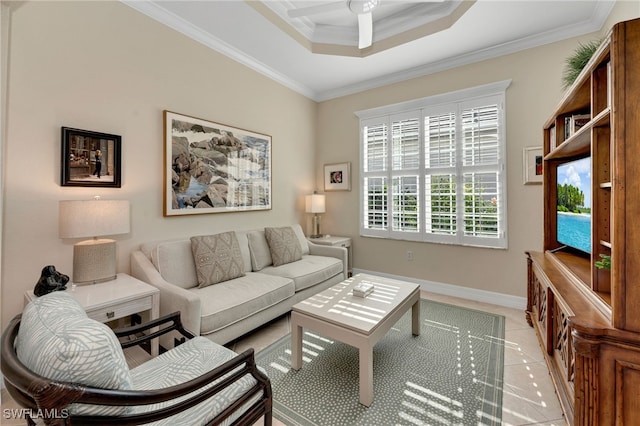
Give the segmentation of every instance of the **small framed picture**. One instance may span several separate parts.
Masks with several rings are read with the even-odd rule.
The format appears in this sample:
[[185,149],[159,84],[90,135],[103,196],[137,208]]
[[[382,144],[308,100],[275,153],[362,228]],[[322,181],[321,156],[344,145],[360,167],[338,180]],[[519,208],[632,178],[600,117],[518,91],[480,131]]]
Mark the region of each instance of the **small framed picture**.
[[344,163],[328,164],[324,165],[324,191],[351,191],[350,178],[350,165],[349,161]]
[[524,149],[523,161],[524,177],[524,184],[541,184],[543,175],[543,152],[541,147],[528,147]]
[[121,187],[121,136],[65,127],[61,127],[62,146],[61,159],[61,186],[102,187]]

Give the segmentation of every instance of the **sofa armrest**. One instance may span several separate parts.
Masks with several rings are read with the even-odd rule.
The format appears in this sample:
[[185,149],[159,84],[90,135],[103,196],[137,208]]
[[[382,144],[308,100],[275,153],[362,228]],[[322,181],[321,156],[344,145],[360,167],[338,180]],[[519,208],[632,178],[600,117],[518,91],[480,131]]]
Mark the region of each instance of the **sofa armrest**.
[[163,279],[159,272],[141,250],[136,250],[131,253],[131,275],[140,280],[152,285],[160,290],[160,315],[166,315],[177,311],[181,312],[182,321],[184,328],[196,335],[200,335],[201,317],[201,301],[199,297],[191,292],[178,286],[174,285]]
[[309,254],[312,255],[332,257],[339,259],[343,262],[343,271],[344,279],[348,278],[347,277],[348,271],[348,250],[344,247],[335,246],[331,246],[316,244],[310,241],[308,242],[309,250]]

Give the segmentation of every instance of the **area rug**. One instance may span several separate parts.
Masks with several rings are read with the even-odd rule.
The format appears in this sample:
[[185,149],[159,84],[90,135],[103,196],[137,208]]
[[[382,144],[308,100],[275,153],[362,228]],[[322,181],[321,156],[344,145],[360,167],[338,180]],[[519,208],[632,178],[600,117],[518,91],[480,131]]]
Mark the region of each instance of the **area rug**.
[[410,309],[374,348],[374,403],[368,408],[359,403],[358,372],[358,352],[355,348],[306,329],[303,338],[303,366],[298,372],[290,368],[290,335],[286,336],[258,353],[256,357],[258,365],[265,369],[271,380],[274,398],[273,407],[274,417],[287,425],[497,425],[501,424],[504,353],[504,332],[505,320],[503,316],[422,299],[421,304],[421,335],[417,337],[411,335],[411,314]]

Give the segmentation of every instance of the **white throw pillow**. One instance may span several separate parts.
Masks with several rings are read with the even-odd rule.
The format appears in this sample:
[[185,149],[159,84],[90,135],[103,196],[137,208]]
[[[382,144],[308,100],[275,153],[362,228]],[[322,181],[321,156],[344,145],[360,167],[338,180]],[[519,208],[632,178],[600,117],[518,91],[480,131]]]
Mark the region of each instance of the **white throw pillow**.
[[252,231],[247,234],[250,250],[250,254],[252,266],[252,270],[255,272],[259,271],[272,264],[271,254],[268,243],[266,239],[264,231]]

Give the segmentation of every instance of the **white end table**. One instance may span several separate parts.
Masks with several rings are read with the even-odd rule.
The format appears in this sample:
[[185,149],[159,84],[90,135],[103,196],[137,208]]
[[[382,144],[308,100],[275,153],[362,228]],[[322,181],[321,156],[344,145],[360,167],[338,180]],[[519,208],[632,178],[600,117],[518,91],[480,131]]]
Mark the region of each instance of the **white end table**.
[[[114,280],[100,283],[74,286],[71,282],[67,284],[66,292],[74,296],[84,308],[90,318],[104,323],[149,310],[151,320],[159,318],[159,297],[160,293],[157,288],[124,273],[119,273]],[[158,339],[153,339],[151,343],[151,354],[154,358],[159,355],[159,344]],[[24,296],[25,305],[37,298],[32,291],[27,291]]]
[[316,244],[343,247],[347,248],[348,254],[348,259],[347,276],[350,277],[352,276],[352,252],[351,237],[338,236],[327,235],[317,238],[308,238],[309,241]]

